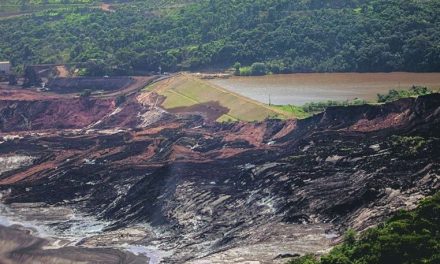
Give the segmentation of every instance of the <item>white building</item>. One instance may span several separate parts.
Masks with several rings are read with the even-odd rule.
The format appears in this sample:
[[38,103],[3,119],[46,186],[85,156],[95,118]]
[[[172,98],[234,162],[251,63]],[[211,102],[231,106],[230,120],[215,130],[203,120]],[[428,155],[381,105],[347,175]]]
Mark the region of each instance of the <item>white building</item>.
[[7,75],[11,73],[11,63],[8,61],[0,61],[0,74],[5,74]]

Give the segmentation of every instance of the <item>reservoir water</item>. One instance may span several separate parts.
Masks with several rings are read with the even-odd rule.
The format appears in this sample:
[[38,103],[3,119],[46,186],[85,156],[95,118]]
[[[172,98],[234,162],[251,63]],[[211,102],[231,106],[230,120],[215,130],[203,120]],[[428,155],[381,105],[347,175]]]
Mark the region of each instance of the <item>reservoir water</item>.
[[376,101],[378,93],[385,93],[390,89],[407,89],[414,85],[426,86],[434,90],[440,89],[440,73],[416,73],[395,72],[391,73],[324,73],[292,74],[272,75],[253,77],[234,77],[227,79],[216,79],[209,81],[215,84],[232,91],[264,103],[269,103],[269,97],[272,104],[285,104],[302,105],[308,102],[315,102],[331,100],[344,100],[358,98],[370,101]]

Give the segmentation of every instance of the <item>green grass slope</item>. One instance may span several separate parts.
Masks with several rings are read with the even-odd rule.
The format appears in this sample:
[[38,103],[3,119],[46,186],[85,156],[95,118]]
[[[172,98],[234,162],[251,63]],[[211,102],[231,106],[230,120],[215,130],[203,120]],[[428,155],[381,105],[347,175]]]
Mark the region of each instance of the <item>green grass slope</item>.
[[[284,118],[282,119],[297,117],[294,113],[281,109],[268,106],[209,83],[194,77],[186,74],[182,74],[167,80],[161,81],[147,88],[148,92],[154,92],[165,97],[165,99],[160,106],[168,110],[179,109],[183,111],[197,105],[208,105],[216,102],[221,107],[228,108],[227,113],[219,117],[216,121],[233,121],[237,120],[250,121],[260,121],[270,117]],[[215,105],[210,107],[214,109]]]

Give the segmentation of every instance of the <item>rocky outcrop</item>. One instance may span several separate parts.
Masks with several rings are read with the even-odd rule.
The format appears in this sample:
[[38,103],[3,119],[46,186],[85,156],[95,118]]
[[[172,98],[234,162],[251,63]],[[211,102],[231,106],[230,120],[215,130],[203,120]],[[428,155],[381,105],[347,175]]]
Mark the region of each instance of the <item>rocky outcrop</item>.
[[398,209],[412,207],[422,198],[440,188],[439,173],[440,141],[439,137],[440,95],[434,94],[414,99],[406,99],[388,104],[332,108],[323,113],[304,120],[283,121],[271,120],[260,123],[237,123],[229,124],[207,123],[198,117],[179,118],[171,115],[157,119],[145,127],[133,129],[124,128],[123,121],[120,130],[106,133],[101,130],[65,133],[48,133],[38,136],[24,133],[18,138],[6,140],[0,144],[0,156],[6,157],[23,153],[34,158],[33,162],[0,174],[0,188],[10,190],[4,201],[8,203],[42,202],[50,204],[67,205],[114,222],[111,229],[147,222],[160,231],[155,236],[146,238],[143,243],[155,243],[174,253],[164,262],[177,263],[191,261],[198,263],[215,263],[221,259],[232,259],[240,252],[256,250],[254,257],[262,263],[271,263],[278,255],[315,252],[329,248],[333,236],[349,226],[361,230],[375,224]]

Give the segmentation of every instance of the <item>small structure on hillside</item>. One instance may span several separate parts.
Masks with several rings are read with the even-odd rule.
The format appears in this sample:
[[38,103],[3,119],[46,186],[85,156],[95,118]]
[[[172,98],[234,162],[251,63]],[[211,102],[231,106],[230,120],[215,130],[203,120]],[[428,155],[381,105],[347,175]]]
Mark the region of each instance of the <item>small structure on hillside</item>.
[[8,61],[0,61],[0,74],[3,75],[9,75],[11,72],[11,63]]

